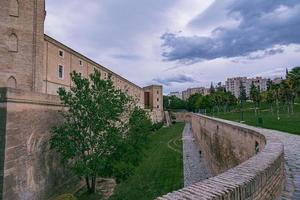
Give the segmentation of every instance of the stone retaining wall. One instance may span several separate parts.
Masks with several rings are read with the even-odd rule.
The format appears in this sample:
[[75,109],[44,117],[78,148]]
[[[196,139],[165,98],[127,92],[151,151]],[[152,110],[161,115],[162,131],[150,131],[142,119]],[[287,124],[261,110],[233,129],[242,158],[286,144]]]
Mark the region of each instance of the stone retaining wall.
[[58,96],[51,95],[47,95],[39,93],[25,92],[21,90],[14,89],[0,88],[0,116],[1,120],[0,125],[0,200],[15,200],[19,199],[26,200],[34,200],[49,199],[55,194],[59,194],[68,191],[72,191],[77,187],[79,182],[77,178],[72,175],[69,171],[61,166],[59,158],[56,153],[49,149],[50,129],[61,122],[62,118],[58,111],[62,109]]
[[191,121],[193,133],[203,152],[202,153],[209,165],[215,176],[209,179],[200,182],[158,198],[159,200],[190,199],[226,199],[241,200],[245,199],[264,200],[271,200],[278,199],[281,192],[283,183],[285,179],[284,174],[284,152],[282,143],[275,137],[243,127],[224,120],[211,118],[206,116],[188,113],[180,114],[177,115],[177,121]]

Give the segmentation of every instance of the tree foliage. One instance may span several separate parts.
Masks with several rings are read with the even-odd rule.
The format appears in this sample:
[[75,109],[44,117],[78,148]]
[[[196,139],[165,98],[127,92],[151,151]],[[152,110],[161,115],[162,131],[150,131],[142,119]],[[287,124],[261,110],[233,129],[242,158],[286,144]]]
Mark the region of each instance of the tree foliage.
[[[87,189],[91,192],[95,192],[96,176],[112,176],[118,166],[118,164],[122,162],[126,164],[136,162],[135,158],[122,157],[120,160],[120,154],[131,149],[127,146],[133,145],[139,150],[137,147],[144,139],[148,133],[147,128],[142,131],[141,126],[146,126],[149,122],[147,117],[137,108],[133,109],[133,100],[120,90],[115,89],[110,77],[108,80],[102,80],[100,72],[96,71],[88,77],[90,78],[83,78],[80,73],[72,72],[71,77],[73,83],[69,91],[61,87],[58,92],[63,105],[66,109],[62,114],[64,118],[64,122],[52,130],[52,137],[50,141],[51,147],[60,154],[63,164],[69,167],[77,176],[85,178]],[[142,136],[138,135],[136,131],[141,131]],[[139,121],[139,125],[136,121]]]

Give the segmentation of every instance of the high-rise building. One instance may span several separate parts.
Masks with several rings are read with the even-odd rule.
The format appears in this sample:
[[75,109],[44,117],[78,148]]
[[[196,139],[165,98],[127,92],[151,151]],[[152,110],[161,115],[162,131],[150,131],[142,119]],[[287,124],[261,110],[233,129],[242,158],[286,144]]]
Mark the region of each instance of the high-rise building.
[[267,79],[260,77],[253,78],[241,77],[236,77],[232,78],[228,78],[226,82],[225,81],[226,91],[230,92],[237,98],[239,98],[240,94],[240,88],[242,83],[245,88],[246,92],[246,96],[249,97],[250,95],[250,91],[252,83],[253,84],[261,91],[266,91],[267,89]]

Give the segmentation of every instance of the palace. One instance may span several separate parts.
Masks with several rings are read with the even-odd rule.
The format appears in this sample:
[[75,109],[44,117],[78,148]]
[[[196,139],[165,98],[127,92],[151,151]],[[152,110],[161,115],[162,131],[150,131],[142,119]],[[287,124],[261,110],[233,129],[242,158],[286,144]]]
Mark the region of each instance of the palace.
[[115,86],[134,98],[139,106],[149,111],[151,117],[154,122],[162,121],[163,115],[163,97],[162,86],[158,86],[154,85],[142,88],[81,54],[54,39],[49,36],[44,34],[44,22],[46,15],[44,0],[5,0],[0,2],[0,83],[0,87],[6,87],[15,88],[27,91],[56,95],[59,87],[69,88],[72,85],[69,74],[74,70],[81,73],[85,78],[96,69],[101,72],[101,78],[107,79],[110,74]]

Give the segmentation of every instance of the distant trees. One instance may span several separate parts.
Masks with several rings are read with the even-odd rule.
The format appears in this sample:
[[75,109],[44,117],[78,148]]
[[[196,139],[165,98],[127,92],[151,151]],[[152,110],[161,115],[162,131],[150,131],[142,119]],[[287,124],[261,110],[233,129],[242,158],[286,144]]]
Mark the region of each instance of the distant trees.
[[262,91],[253,83],[251,84],[250,91],[250,95],[247,97],[246,87],[242,81],[240,82],[239,97],[237,98],[225,89],[220,82],[215,87],[212,82],[209,90],[211,94],[207,95],[198,94],[191,95],[186,102],[175,97],[165,97],[165,101],[168,109],[185,109],[189,111],[214,114],[221,112],[229,112],[233,110],[241,112],[241,118],[243,121],[243,111],[245,110],[244,105],[248,108],[250,104],[246,104],[247,98],[253,102],[256,117],[258,115],[258,111],[262,106],[266,104],[272,114],[274,111],[276,106],[276,115],[278,120],[280,120],[280,112],[284,109],[290,115],[292,115],[294,111],[294,104],[296,99],[300,100],[300,67],[296,67],[289,71],[287,69],[286,79],[280,81],[275,83],[270,80],[267,81],[267,91]]
[[186,106],[187,104],[187,110],[195,112],[208,112],[212,113],[216,112],[218,113],[222,111],[225,112],[229,111],[231,107],[235,106],[237,102],[237,99],[230,92],[226,92],[222,90],[218,90],[211,94],[203,96],[204,95],[199,94],[195,94],[190,97],[187,101]]
[[172,109],[178,109],[178,110],[182,109],[186,109],[186,102],[181,99],[177,98],[179,97],[173,96],[164,96],[163,99],[164,108],[165,110]]
[[257,115],[257,108],[259,107],[261,99],[261,96],[259,88],[257,88],[252,82],[250,90],[250,98],[254,103],[255,111],[255,115]]

